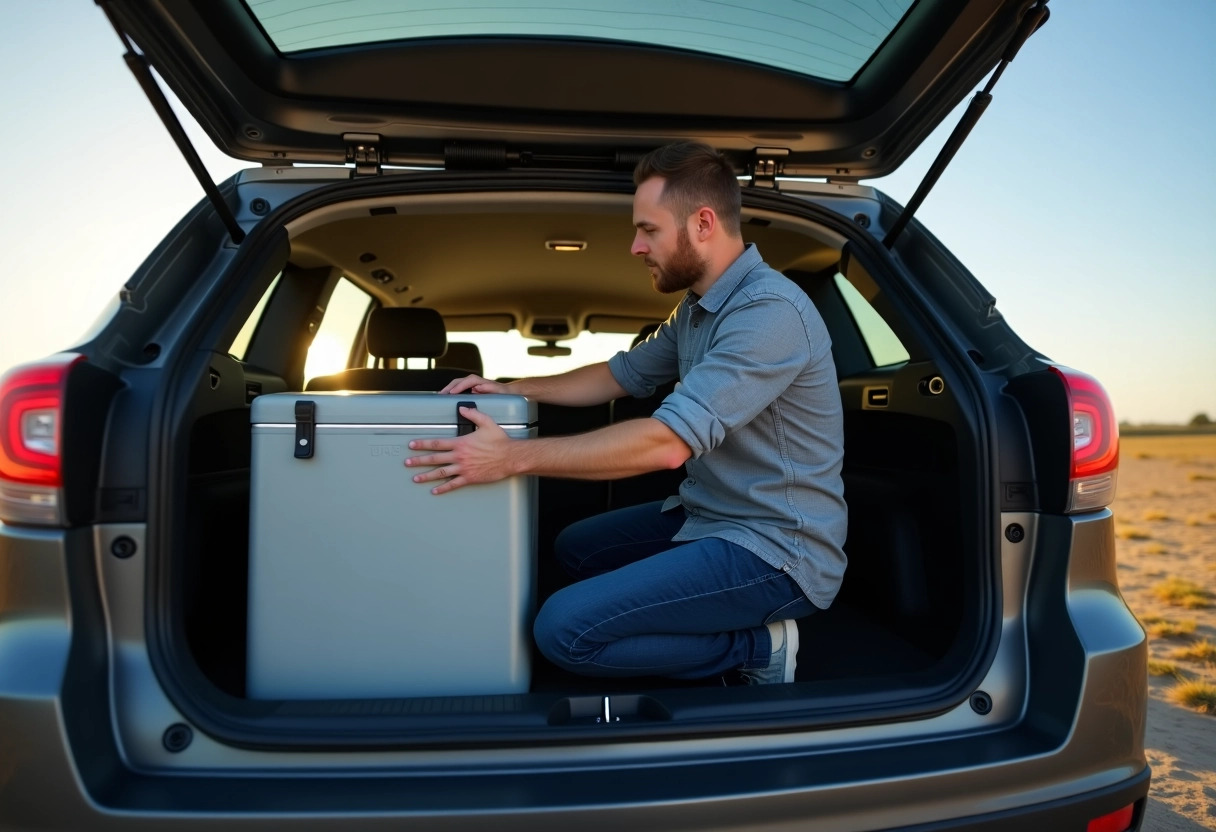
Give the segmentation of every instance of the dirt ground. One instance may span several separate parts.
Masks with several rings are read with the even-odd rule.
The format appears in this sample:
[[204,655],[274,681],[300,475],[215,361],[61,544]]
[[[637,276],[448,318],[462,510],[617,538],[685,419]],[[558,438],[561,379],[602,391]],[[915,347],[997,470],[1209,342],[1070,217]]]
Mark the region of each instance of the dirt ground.
[[1153,777],[1144,829],[1153,832],[1192,832],[1216,829],[1216,699],[1215,686],[1199,692],[1210,704],[1183,704],[1173,699],[1187,682],[1216,685],[1216,435],[1198,436],[1123,436],[1115,512],[1120,587],[1125,599],[1150,633],[1150,698],[1146,746]]

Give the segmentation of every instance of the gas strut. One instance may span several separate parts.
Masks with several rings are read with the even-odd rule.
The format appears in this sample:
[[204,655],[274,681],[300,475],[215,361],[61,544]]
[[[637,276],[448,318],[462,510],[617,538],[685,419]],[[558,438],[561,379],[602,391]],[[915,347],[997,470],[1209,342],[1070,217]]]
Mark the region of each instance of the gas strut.
[[1045,0],[1039,0],[1022,18],[1000,61],[983,90],[973,97],[960,121],[941,150],[914,194],[883,240],[883,245],[889,249],[949,164],[985,110],[992,99],[991,91],[1007,66],[1011,62],[1027,39],[1045,22],[1049,15]]
[[232,211],[221,194],[194,148],[172,108],[156,81],[147,58],[142,54],[136,52],[133,44],[116,19],[107,0],[97,0],[127,50],[124,59],[190,167],[228,231],[233,242],[239,245],[245,236]]

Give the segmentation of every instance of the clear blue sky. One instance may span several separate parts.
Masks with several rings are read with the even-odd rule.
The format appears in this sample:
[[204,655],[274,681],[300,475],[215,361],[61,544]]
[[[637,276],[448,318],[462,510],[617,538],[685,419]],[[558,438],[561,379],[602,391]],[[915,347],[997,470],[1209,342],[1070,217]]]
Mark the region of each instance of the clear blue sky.
[[[1053,0],[1051,20],[1025,47],[996,87],[994,102],[918,215],[998,299],[998,308],[1027,342],[1050,357],[1100,378],[1112,396],[1121,421],[1184,422],[1201,411],[1216,419],[1216,92],[1216,3],[1212,0]],[[145,256],[202,193],[122,61],[122,46],[91,0],[44,0],[0,5],[0,107],[8,127],[0,135],[5,181],[0,202],[0,246],[7,256],[0,287],[0,369],[65,349],[84,331]],[[953,116],[897,174],[873,184],[906,202],[955,120]],[[213,178],[220,181],[247,164],[223,156],[188,123]]]

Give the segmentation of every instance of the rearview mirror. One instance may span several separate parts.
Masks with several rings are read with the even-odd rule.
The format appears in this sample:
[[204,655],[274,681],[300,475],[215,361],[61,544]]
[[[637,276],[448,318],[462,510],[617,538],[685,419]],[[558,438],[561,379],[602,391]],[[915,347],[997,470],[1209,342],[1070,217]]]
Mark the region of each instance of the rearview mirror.
[[572,354],[572,348],[557,346],[555,342],[546,342],[545,346],[534,346],[528,347],[527,351],[529,355],[537,356],[558,357],[564,357]]

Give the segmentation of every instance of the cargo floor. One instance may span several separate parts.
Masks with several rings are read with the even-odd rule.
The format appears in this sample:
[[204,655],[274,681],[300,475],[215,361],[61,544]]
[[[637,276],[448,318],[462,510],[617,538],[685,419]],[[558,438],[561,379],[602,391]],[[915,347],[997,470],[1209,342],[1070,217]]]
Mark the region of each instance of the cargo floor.
[[[799,648],[796,681],[820,681],[911,673],[928,669],[935,662],[933,657],[896,633],[882,626],[870,617],[843,602],[837,602],[830,609],[799,621]],[[560,670],[534,653],[532,692],[598,693],[660,688],[717,686],[724,684],[721,679],[685,681],[654,677],[615,679],[580,677]]]

